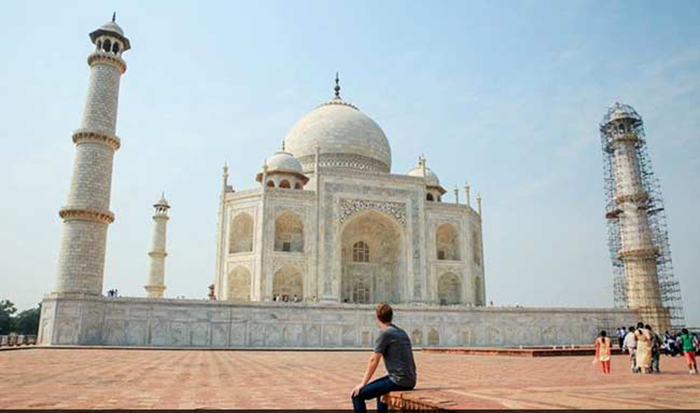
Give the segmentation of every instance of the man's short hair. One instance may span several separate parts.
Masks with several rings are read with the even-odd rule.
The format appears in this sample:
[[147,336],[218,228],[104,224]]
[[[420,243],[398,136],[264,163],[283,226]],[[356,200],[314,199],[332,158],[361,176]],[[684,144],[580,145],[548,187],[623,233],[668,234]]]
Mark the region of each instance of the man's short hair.
[[385,324],[391,323],[393,316],[393,311],[390,305],[385,303],[383,303],[377,306],[376,312],[376,316],[379,321]]

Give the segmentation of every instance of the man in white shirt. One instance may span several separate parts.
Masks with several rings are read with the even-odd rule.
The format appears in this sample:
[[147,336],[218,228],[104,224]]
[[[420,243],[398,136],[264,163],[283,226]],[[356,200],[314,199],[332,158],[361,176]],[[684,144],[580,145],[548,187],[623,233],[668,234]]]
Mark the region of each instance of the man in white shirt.
[[635,329],[632,325],[628,331],[623,341],[623,351],[627,349],[630,355],[631,369],[633,373],[637,373],[636,358],[636,352],[637,342],[636,337],[634,333]]

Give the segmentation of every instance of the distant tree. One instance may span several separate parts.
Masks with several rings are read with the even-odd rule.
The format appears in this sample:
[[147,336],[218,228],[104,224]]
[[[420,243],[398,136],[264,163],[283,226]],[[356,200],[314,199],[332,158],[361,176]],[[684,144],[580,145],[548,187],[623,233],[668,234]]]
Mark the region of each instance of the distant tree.
[[13,316],[17,310],[12,302],[6,299],[2,299],[4,300],[0,300],[0,335],[6,335],[15,330],[14,320]]
[[15,318],[14,322],[16,330],[18,334],[31,335],[37,335],[38,333],[39,324],[41,311],[41,303],[39,303],[37,308],[26,310],[19,313]]

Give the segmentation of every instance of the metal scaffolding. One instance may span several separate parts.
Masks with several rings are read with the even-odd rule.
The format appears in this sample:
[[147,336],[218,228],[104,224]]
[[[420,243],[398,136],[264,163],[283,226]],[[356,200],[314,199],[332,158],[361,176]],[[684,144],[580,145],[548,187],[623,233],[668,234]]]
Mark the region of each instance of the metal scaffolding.
[[[642,117],[630,106],[616,103],[608,111],[600,126],[601,143],[604,156],[604,171],[608,244],[614,275],[614,298],[616,307],[630,308],[630,296],[640,295],[645,296],[645,292],[631,291],[630,274],[626,274],[625,257],[629,253],[644,254],[643,250],[631,250],[629,245],[643,245],[642,241],[637,242],[636,238],[650,237],[653,248],[647,248],[650,252],[649,260],[655,259],[658,294],[662,305],[668,312],[671,328],[678,329],[685,324],[680,285],[674,276],[664,204],[658,179],[654,174],[647,149]],[[643,219],[630,223],[629,219],[622,226],[620,217],[623,213],[620,205],[626,202],[635,207]],[[626,154],[619,143],[622,139],[627,141],[627,148],[634,148]]]

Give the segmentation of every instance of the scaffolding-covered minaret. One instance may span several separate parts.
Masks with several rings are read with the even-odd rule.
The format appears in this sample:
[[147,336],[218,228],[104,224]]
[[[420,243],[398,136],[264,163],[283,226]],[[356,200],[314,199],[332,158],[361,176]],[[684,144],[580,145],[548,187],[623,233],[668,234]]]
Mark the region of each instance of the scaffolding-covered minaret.
[[684,317],[679,284],[673,274],[664,207],[658,180],[653,173],[649,156],[647,152],[642,117],[630,106],[616,102],[608,111],[600,125],[601,142],[604,154],[606,198],[606,217],[608,221],[609,246],[615,274],[614,289],[616,306],[638,310],[644,322],[650,324],[657,331],[663,331],[683,326]]

